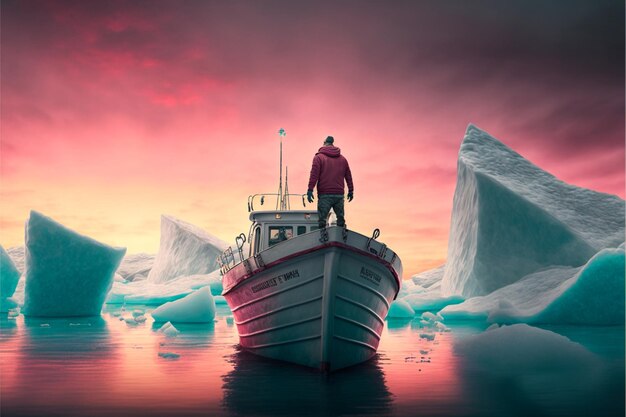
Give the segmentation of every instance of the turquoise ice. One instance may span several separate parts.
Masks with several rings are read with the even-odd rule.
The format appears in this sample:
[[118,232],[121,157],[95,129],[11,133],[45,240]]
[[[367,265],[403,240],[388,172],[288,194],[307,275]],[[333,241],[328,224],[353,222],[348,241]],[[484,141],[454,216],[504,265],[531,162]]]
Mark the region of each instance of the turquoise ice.
[[99,315],[108,292],[113,282],[113,276],[125,253],[126,248],[115,248],[89,238],[67,228],[48,217],[32,210],[26,226],[26,281],[23,313],[28,316],[54,317]]

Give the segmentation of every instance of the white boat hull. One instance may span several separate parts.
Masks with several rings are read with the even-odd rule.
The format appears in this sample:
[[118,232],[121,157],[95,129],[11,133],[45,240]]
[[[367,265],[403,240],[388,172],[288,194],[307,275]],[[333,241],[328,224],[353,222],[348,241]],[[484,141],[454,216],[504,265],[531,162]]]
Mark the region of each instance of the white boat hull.
[[242,347],[256,354],[328,371],[340,369],[368,360],[376,353],[390,302],[397,296],[402,269],[400,259],[383,244],[351,231],[346,234],[337,226],[328,229],[328,240],[320,242],[320,232],[313,232],[282,242],[239,264],[224,275],[224,295],[233,312]]

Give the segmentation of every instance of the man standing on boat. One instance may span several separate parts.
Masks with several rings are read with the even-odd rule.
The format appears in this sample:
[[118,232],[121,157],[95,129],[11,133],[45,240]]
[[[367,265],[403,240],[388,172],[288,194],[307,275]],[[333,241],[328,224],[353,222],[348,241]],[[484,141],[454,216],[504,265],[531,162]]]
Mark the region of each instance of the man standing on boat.
[[345,227],[344,208],[344,192],[345,194],[344,179],[348,186],[348,193],[347,197],[348,201],[352,201],[354,188],[350,168],[347,159],[340,152],[340,148],[333,146],[334,140],[333,136],[328,136],[323,145],[315,155],[313,160],[308,187],[307,196],[309,203],[314,202],[313,193],[313,189],[317,184],[319,228],[325,228],[331,207],[337,216],[337,226]]

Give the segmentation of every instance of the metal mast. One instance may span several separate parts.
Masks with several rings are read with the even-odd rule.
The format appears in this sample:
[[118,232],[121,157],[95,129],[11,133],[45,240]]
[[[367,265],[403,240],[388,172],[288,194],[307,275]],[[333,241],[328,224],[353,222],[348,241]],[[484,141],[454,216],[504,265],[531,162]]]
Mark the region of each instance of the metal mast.
[[279,180],[278,197],[276,207],[276,209],[284,210],[285,205],[282,186],[282,138],[287,135],[285,131],[282,127],[278,132],[280,139],[280,169]]

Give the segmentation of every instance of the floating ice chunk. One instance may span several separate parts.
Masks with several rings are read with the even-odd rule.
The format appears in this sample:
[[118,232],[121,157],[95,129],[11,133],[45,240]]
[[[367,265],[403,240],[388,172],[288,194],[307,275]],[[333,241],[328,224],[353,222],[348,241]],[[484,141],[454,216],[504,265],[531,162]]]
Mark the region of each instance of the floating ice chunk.
[[163,215],[161,219],[161,234],[160,247],[153,266],[148,275],[148,280],[153,283],[163,283],[181,276],[187,276],[195,274],[206,274],[219,268],[215,259],[228,247],[226,243],[195,226],[172,217]]
[[137,309],[133,310],[132,313],[131,313],[133,317],[136,317],[144,315],[144,311],[140,309]]
[[234,323],[234,317],[232,316],[227,316],[226,319],[226,323],[229,325],[233,325]]
[[0,244],[0,298],[11,297],[14,293],[18,283],[21,274],[14,264],[12,260],[4,249]]
[[461,304],[448,306],[440,312],[447,320],[470,319],[487,320],[502,323],[515,323],[519,322],[532,323],[597,325],[618,325],[624,323],[625,305],[624,299],[625,287],[625,270],[624,249],[603,249],[591,259],[585,266],[577,268],[563,267],[550,268],[530,275],[515,283],[500,289],[486,296],[471,298]]
[[134,316],[134,320],[138,323],[142,323],[146,321],[147,319],[144,315],[140,315],[138,316]]
[[391,303],[387,316],[388,319],[399,318],[410,318],[414,317],[415,313],[411,307],[406,301],[402,300],[396,300]]
[[158,356],[167,359],[176,359],[180,357],[180,354],[172,352],[160,352],[159,351]]
[[155,255],[143,253],[136,254],[132,254],[125,256],[116,272],[129,281],[134,281],[141,280],[141,278],[145,279],[152,268],[155,260]]
[[181,299],[167,303],[153,310],[152,316],[156,322],[168,322],[187,323],[201,323],[212,322],[215,316],[215,304],[209,288],[205,287]]
[[411,278],[412,281],[423,288],[428,289],[432,287],[435,283],[440,283],[443,277],[445,269],[445,264],[436,268],[419,273],[415,275]]
[[577,267],[586,263],[595,253],[604,248],[617,246],[624,241],[624,201],[619,197],[573,186],[565,183],[539,168],[500,142],[471,124],[467,131],[459,152],[457,182],[453,203],[452,217],[446,266],[442,284],[443,295],[463,294],[466,298],[488,294],[500,288],[513,283],[527,275],[554,265]]
[[461,354],[476,365],[491,373],[495,373],[503,375],[516,375],[530,373],[542,373],[558,371],[571,371],[575,369],[591,369],[599,364],[599,359],[593,354],[580,345],[556,333],[530,326],[526,324],[516,324],[497,328],[475,335],[467,336],[455,343],[455,350]]
[[404,301],[408,302],[415,311],[438,311],[447,306],[460,303],[464,301],[464,297],[460,296],[442,296],[440,291],[438,290],[427,291],[422,293],[410,294],[402,298]]
[[107,300],[107,304],[131,304],[160,305],[169,301],[173,301],[184,297],[197,289],[205,287],[210,287],[213,294],[220,293],[222,288],[221,281],[221,276],[218,270],[209,274],[178,277],[176,279],[163,283],[156,284],[148,281],[137,281],[136,278],[133,282],[125,283],[114,283]]
[[423,332],[418,334],[421,339],[429,340],[427,341],[433,341],[435,338],[436,334],[433,332]]
[[25,296],[23,313],[28,316],[80,316],[99,315],[113,281],[113,275],[125,253],[126,248],[114,248],[72,231],[51,219],[32,210],[26,228],[26,275]]
[[166,322],[163,326],[159,328],[158,332],[162,333],[167,337],[173,338],[178,336],[179,332],[170,321]]

